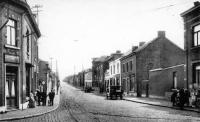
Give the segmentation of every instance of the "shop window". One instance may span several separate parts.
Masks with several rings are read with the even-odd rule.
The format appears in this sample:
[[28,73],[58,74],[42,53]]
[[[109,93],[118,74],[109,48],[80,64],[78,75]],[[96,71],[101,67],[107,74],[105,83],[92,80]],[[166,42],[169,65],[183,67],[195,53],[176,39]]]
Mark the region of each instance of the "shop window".
[[200,84],[200,65],[196,65],[198,66],[195,66],[194,72],[195,76],[195,84],[196,82],[199,86]]
[[193,31],[193,46],[195,47],[196,46],[200,46],[200,24],[196,26],[194,26]]
[[5,35],[7,35],[7,39],[6,43],[9,45],[13,46],[17,46],[16,39],[16,21],[11,19],[9,19],[7,24],[6,25],[7,34]]

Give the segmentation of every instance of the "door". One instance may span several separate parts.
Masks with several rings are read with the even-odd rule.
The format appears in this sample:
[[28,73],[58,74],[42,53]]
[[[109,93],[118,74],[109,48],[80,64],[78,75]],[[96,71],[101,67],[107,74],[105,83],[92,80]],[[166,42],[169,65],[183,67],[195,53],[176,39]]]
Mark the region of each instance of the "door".
[[8,109],[12,108],[16,108],[17,106],[17,94],[18,96],[17,91],[17,79],[18,71],[17,67],[13,67],[7,66],[6,69],[6,78],[5,89],[6,99],[7,107]]
[[28,96],[29,98],[30,92],[30,68],[27,64],[26,67],[26,96]]
[[175,88],[176,90],[177,86],[177,72],[173,72],[173,88]]

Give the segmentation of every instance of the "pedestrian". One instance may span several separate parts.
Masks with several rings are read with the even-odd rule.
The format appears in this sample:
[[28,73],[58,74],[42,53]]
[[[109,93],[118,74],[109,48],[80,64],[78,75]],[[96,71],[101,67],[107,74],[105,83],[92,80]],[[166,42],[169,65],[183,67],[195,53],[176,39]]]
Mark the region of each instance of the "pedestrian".
[[37,98],[37,103],[39,107],[41,104],[41,93],[38,89],[36,94]]
[[53,106],[54,103],[55,91],[52,89],[50,93],[48,94],[50,101],[50,106]]
[[172,94],[171,97],[172,106],[175,106],[176,104],[177,93],[178,93],[176,89],[175,89]]
[[45,106],[46,106],[46,99],[47,97],[46,92],[42,92],[42,105]]
[[29,104],[29,108],[35,108],[35,102],[33,92],[32,90],[30,93],[29,102],[28,106]]
[[187,88],[185,91],[185,102],[188,107],[190,104],[190,96],[191,98],[190,92]]
[[179,92],[180,98],[179,96],[180,102],[180,109],[184,109],[185,99],[185,92],[183,88],[182,89],[181,88]]

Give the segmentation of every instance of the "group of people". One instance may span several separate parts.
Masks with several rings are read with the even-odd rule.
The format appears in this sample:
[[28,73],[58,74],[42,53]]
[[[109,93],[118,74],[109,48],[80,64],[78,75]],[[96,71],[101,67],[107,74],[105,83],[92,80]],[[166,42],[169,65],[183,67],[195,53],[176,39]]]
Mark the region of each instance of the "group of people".
[[173,106],[179,106],[182,110],[184,108],[185,104],[188,106],[190,105],[190,99],[191,95],[189,90],[182,88],[180,89],[174,89],[172,94],[171,97],[171,101]]
[[29,108],[34,108],[36,105],[37,103],[38,106],[43,105],[41,106],[46,106],[46,101],[48,96],[49,97],[48,104],[49,106],[53,106],[54,102],[53,103],[55,95],[55,91],[52,89],[47,95],[46,92],[42,92],[38,90],[37,89],[35,94],[31,91],[30,95],[28,99],[29,105],[28,103]]

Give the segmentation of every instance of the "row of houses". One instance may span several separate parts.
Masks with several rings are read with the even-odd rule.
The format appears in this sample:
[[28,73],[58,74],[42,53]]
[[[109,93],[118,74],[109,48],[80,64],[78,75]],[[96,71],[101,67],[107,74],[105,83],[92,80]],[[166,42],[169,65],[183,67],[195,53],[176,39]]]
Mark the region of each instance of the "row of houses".
[[[26,99],[30,94],[31,91],[34,92],[38,89],[42,89],[47,91],[47,87],[43,87],[47,84],[47,81],[49,81],[53,84],[54,75],[51,70],[47,68],[43,71],[43,61],[39,60],[38,55],[38,40],[41,35],[41,33],[35,19],[35,17],[26,1],[27,0],[1,0],[0,3],[0,63],[0,112],[4,112],[8,110],[19,109],[23,109],[27,108]],[[48,78],[52,78],[51,80],[47,79],[42,79],[45,78],[41,75],[49,75]],[[45,63],[45,67],[47,67],[47,63]],[[47,70],[46,74],[42,74]]]
[[[102,56],[92,59],[92,86],[97,89],[101,93],[106,91],[106,85],[107,81],[111,81],[112,84],[122,86],[125,94],[129,94],[134,95],[139,97],[143,96],[149,97],[149,95],[153,96],[164,97],[168,97],[172,89],[183,88],[191,89],[195,89],[195,90],[200,88],[200,41],[199,37],[200,33],[200,2],[194,2],[194,6],[180,15],[184,21],[184,49],[182,49],[175,44],[166,37],[165,31],[158,31],[157,37],[155,39],[145,42],[140,42],[139,45],[134,46],[129,50],[125,54],[118,51],[110,55]],[[76,85],[79,84],[81,87],[84,83],[84,81],[79,82],[74,79],[79,78],[74,76],[70,77],[74,80],[70,81],[77,81]]]
[[105,92],[106,86],[107,81],[111,81],[112,84],[117,85],[121,85],[123,89],[125,94],[134,94],[140,97],[144,94],[144,95],[149,96],[149,94],[157,96],[165,96],[166,92],[170,92],[172,88],[178,88],[184,87],[184,72],[185,62],[184,64],[185,53],[183,49],[182,49],[166,38],[164,31],[159,31],[156,38],[146,43],[141,41],[138,46],[133,46],[130,50],[123,54],[119,50],[109,56],[105,56],[97,58],[94,58],[92,63],[93,65],[92,69],[93,73],[93,81],[99,89],[100,92]]

